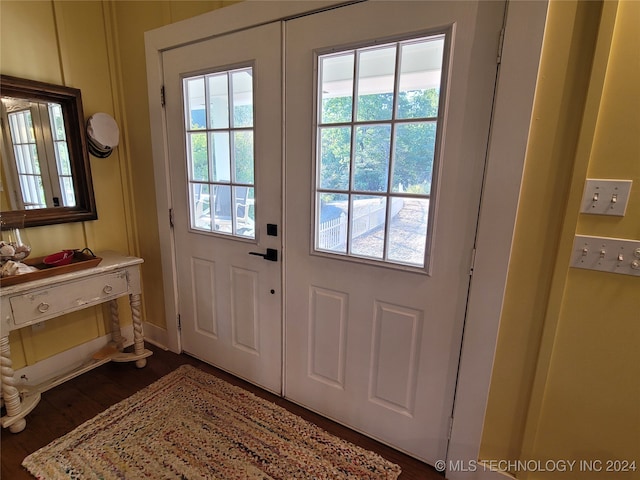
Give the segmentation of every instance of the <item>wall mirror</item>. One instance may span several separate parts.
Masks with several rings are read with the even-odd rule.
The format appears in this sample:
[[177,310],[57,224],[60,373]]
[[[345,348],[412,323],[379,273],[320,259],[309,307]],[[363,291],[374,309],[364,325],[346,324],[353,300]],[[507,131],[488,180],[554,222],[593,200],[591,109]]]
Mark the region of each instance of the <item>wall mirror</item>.
[[86,141],[81,93],[78,89],[8,76],[0,74],[1,162],[2,160],[0,198],[2,219],[23,218],[25,227],[91,220],[97,219],[97,215]]

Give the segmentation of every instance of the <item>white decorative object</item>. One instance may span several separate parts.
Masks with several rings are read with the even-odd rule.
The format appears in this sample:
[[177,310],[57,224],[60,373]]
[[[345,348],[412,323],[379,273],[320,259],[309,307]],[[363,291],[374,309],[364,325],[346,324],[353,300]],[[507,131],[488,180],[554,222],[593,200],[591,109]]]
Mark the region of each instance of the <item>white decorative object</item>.
[[[140,271],[141,258],[126,256],[113,252],[101,252],[102,262],[95,267],[0,288],[1,311],[0,328],[0,362],[2,381],[2,392],[7,414],[1,420],[1,425],[14,433],[22,431],[26,425],[25,416],[32,411],[39,402],[41,392],[110,361],[121,362],[134,362],[139,369],[146,365],[146,358],[153,353],[145,349],[140,311],[141,296]],[[17,386],[14,377],[9,340],[9,332],[51,319],[65,314],[109,301],[112,321],[112,348],[102,350],[87,363],[69,372],[63,372],[51,381],[35,386]],[[134,353],[126,353],[121,350],[125,342],[121,334],[118,311],[117,298],[129,295],[132,314],[134,338]]]
[[24,229],[24,225],[25,215],[24,214],[11,218],[0,218],[1,235],[0,242],[0,263],[10,261],[14,261],[19,262],[28,257],[31,251],[31,247]]
[[115,120],[109,115],[105,113],[97,113],[90,117],[87,123],[87,131],[88,147],[89,153],[99,158],[106,158],[111,154],[113,149],[119,144],[119,129]]

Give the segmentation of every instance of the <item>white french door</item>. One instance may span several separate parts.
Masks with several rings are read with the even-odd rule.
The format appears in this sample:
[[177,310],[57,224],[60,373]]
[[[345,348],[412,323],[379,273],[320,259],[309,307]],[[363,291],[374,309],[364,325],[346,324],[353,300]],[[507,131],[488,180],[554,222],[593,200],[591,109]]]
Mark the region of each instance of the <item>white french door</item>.
[[[281,266],[279,258],[262,258],[269,251],[280,253],[281,201],[281,26],[275,23],[167,51],[163,55],[169,161],[175,243],[175,257],[182,346],[184,351],[276,393],[281,394],[282,335],[281,290]],[[274,224],[276,231],[267,231],[267,224]]]
[[[183,350],[428,462],[445,458],[452,410],[496,74],[496,55],[504,11],[503,2],[379,2],[360,3],[290,20],[267,24],[163,52],[170,187],[173,209],[178,302]],[[276,250],[277,262],[256,256]]]
[[502,2],[366,2],[286,22],[285,225],[285,393],[288,398],[431,463],[445,458],[452,410],[496,74],[496,52],[505,8]]

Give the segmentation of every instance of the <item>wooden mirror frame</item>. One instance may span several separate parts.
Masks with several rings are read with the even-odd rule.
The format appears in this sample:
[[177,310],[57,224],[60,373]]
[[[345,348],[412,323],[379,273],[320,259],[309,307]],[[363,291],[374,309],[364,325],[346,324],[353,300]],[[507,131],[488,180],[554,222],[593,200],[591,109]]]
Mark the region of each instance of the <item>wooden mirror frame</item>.
[[24,216],[24,227],[28,227],[93,220],[97,219],[97,212],[93,188],[91,172],[85,132],[85,123],[80,89],[2,75],[0,75],[0,95],[46,102],[54,102],[61,105],[63,114],[75,194],[76,206],[72,207],[58,207],[5,211],[1,211],[2,219],[9,219]]

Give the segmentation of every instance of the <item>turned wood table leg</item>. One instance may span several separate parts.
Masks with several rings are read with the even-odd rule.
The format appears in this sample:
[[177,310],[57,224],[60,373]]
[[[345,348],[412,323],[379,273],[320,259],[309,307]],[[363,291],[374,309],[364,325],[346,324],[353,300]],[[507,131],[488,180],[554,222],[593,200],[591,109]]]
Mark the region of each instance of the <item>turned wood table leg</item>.
[[117,349],[121,351],[124,346],[125,340],[121,333],[119,314],[118,307],[117,299],[109,301],[109,303],[111,314],[111,332],[112,340],[115,344]]
[[[140,308],[141,302],[141,298],[140,294],[131,294],[129,297],[132,314],[134,337],[134,350],[135,354],[140,355],[144,353],[144,341],[141,317],[141,312]],[[146,358],[135,361],[136,367],[143,368],[147,364]]]
[[[15,386],[14,373],[12,366],[11,354],[8,335],[0,339],[0,362],[2,386],[2,395],[4,399],[7,415],[8,417],[17,416],[22,412],[20,396],[18,390]],[[20,433],[26,426],[26,421],[23,417],[8,428],[13,433]]]

